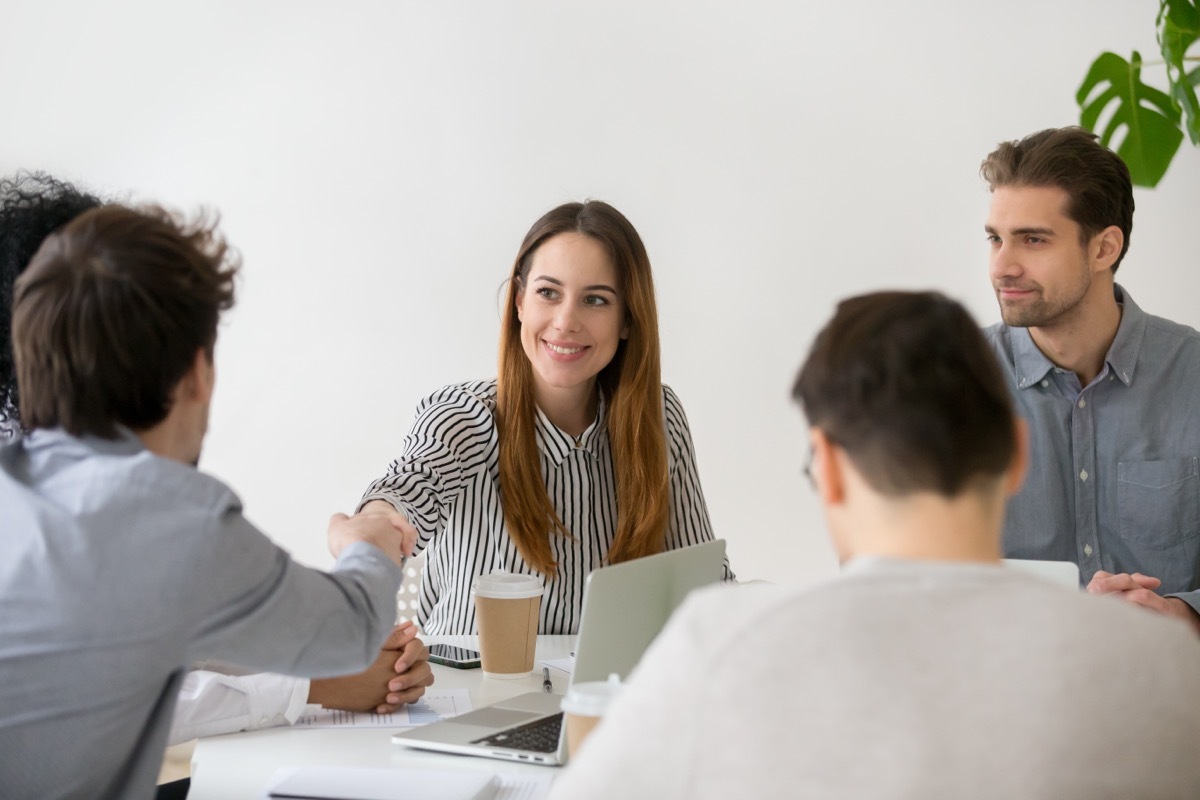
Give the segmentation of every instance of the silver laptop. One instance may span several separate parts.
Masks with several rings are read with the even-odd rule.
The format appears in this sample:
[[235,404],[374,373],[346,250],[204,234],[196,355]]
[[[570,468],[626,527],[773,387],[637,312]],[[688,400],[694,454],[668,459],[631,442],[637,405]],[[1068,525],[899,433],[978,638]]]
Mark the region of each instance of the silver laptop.
[[1040,578],[1069,589],[1079,590],[1081,581],[1079,568],[1074,562],[1007,558],[1003,560],[1005,566],[1011,569]]
[[[571,683],[606,679],[613,672],[625,679],[690,590],[720,581],[723,573],[725,541],[719,540],[655,555],[592,571],[586,580]],[[561,695],[531,692],[442,721],[392,735],[393,742],[412,748],[554,765],[566,762],[565,734],[562,730]]]

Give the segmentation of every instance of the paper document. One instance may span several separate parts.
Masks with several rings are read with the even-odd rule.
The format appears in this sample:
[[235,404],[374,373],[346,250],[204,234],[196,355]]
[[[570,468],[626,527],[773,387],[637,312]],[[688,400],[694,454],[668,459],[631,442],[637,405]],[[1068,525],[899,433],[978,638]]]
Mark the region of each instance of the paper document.
[[532,775],[496,774],[497,788],[493,800],[541,800],[549,794],[553,776],[549,774]]
[[337,767],[285,767],[277,770],[268,784],[269,796],[273,798],[306,798],[312,800],[451,800],[541,800],[548,794],[552,779],[551,775],[492,774],[443,770],[420,770]]
[[575,658],[571,657],[570,658],[550,659],[543,659],[538,663],[569,674],[573,674]]
[[293,725],[297,728],[307,727],[316,728],[410,728],[449,718],[473,710],[468,689],[428,690],[418,702],[406,705],[389,714],[377,714],[366,712],[353,712],[316,707],[311,711],[305,711]]
[[308,798],[312,800],[493,800],[496,796],[496,781],[493,775],[465,772],[335,767],[301,767],[278,769],[267,786],[271,798]]

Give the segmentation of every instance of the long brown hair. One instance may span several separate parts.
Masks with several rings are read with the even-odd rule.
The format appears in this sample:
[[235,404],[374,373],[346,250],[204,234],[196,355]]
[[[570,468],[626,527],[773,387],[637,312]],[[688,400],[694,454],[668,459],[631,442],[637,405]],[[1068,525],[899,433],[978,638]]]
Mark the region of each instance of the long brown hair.
[[496,415],[499,439],[499,483],[508,532],[526,562],[546,575],[557,569],[550,545],[550,535],[571,536],[554,510],[542,476],[535,436],[535,406],[532,367],[523,349],[516,300],[525,287],[534,252],[548,239],[568,231],[586,235],[604,245],[617,270],[618,288],[626,308],[627,337],[620,342],[615,356],[597,377],[608,406],[607,432],[614,461],[618,512],[616,536],[607,558],[612,564],[663,551],[667,526],[669,488],[660,367],[660,351],[655,297],[649,259],[638,233],[625,217],[611,205],[598,201],[563,204],[541,217],[525,235],[512,269],[502,318]]

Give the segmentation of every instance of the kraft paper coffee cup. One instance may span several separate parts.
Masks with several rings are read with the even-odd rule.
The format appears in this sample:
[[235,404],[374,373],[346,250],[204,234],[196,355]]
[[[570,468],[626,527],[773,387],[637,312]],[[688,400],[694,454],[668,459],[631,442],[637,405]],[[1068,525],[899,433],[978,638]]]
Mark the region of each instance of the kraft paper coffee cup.
[[606,682],[588,682],[572,685],[560,705],[564,712],[569,758],[574,758],[585,740],[603,716],[609,704],[622,687],[618,675],[612,673]]
[[483,673],[485,677],[509,679],[521,678],[529,675],[533,668],[543,586],[541,579],[534,576],[500,572],[476,577],[472,590],[474,594]]

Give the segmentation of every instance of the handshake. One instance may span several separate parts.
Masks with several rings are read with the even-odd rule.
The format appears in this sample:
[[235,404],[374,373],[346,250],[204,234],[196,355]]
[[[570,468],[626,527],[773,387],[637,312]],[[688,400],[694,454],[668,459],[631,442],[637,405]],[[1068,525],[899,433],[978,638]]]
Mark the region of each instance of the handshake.
[[417,531],[404,515],[396,511],[389,503],[378,499],[369,502],[353,517],[338,512],[331,517],[327,534],[330,551],[336,559],[343,549],[353,542],[361,541],[375,546],[384,552],[398,565],[402,563],[403,559],[412,555],[417,541]]

